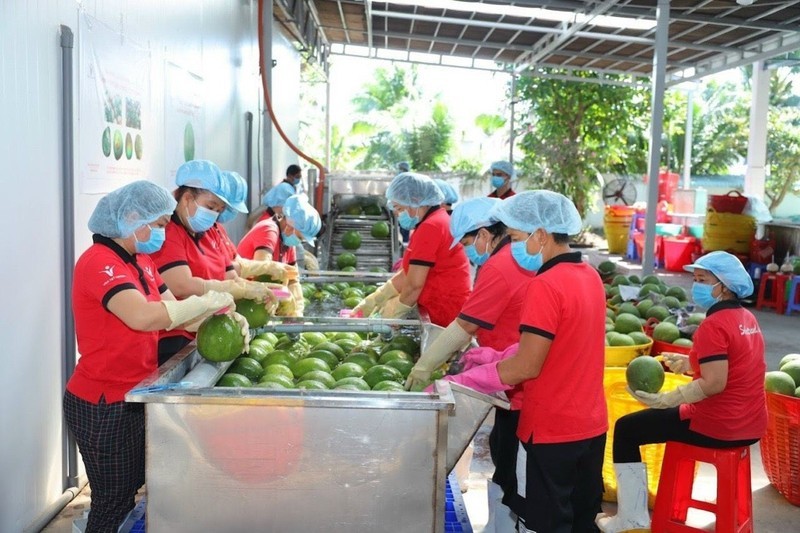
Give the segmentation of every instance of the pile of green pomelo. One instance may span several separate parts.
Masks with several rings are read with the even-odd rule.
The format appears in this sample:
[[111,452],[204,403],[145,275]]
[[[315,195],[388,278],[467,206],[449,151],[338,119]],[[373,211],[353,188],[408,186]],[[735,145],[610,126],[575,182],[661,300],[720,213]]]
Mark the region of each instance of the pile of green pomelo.
[[765,389],[769,392],[791,396],[800,398],[800,353],[791,353],[784,356],[779,363],[779,370],[766,372],[765,377]]

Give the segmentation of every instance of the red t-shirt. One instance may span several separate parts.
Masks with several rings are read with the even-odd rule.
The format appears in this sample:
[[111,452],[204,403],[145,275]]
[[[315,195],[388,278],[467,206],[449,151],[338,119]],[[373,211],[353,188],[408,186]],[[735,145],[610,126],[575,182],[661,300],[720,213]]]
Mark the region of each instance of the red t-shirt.
[[296,264],[296,251],[294,247],[290,247],[283,245],[278,224],[271,215],[265,218],[261,218],[241,240],[237,249],[239,255],[244,258],[249,259],[253,259],[254,255],[257,250],[268,250],[272,252],[272,260],[292,265]]
[[98,235],[93,235],[94,244],[83,253],[76,263],[72,291],[72,302],[78,347],[81,357],[66,387],[69,392],[96,405],[104,395],[106,403],[122,402],[126,393],[157,368],[158,332],[135,331],[107,309],[108,300],[123,290],[136,290],[143,294],[147,301],[161,301],[160,294],[168,290],[150,257],[145,254],[130,255],[114,241]]
[[764,382],[764,376],[766,369],[764,340],[758,323],[754,316],[737,302],[726,301],[714,305],[693,336],[694,343],[690,355],[690,361],[696,379],[702,376],[701,363],[722,360],[728,360],[727,382],[723,391],[700,402],[680,405],[681,419],[690,419],[690,430],[721,440],[744,440],[761,438],[766,430],[767,416]]
[[606,432],[609,426],[603,385],[605,340],[605,294],[601,279],[594,269],[581,261],[580,252],[561,255],[547,262],[529,283],[520,329],[523,334],[540,335],[553,341],[538,377],[524,381],[524,395],[517,434],[520,441],[539,444],[571,442],[595,437]]
[[[151,256],[158,269],[159,273],[163,273],[172,268],[179,266],[189,266],[192,276],[208,280],[226,280],[226,272],[235,270],[220,231],[216,231],[213,227],[209,230],[192,237],[174,214],[166,228],[166,238],[162,248]],[[177,329],[170,331],[161,331],[161,337],[166,338],[180,335],[192,339],[195,335],[186,331]]]
[[237,250],[236,246],[233,242],[224,226],[219,223],[215,223],[209,231],[218,231],[220,235],[219,237],[221,241],[224,245],[225,252],[231,261],[232,262],[234,261],[237,255]]
[[449,325],[457,316],[470,293],[471,285],[469,263],[461,243],[451,249],[452,237],[449,230],[450,218],[446,211],[435,205],[425,215],[412,234],[407,249],[403,256],[403,270],[407,275],[410,264],[429,267],[428,274],[422,291],[418,299],[418,305],[429,314],[432,323],[445,327]]
[[[501,196],[498,197],[501,199],[505,199],[515,195],[516,194],[511,188],[507,191]],[[496,189],[495,191],[494,189],[488,196],[488,197],[493,198],[498,198]]]
[[[509,240],[504,239],[483,266],[479,269],[474,287],[458,317],[479,327],[476,336],[479,345],[501,351],[520,340],[519,326],[529,282],[537,273],[522,269],[511,256]],[[521,384],[506,393],[514,410],[520,410],[522,403],[522,388]]]

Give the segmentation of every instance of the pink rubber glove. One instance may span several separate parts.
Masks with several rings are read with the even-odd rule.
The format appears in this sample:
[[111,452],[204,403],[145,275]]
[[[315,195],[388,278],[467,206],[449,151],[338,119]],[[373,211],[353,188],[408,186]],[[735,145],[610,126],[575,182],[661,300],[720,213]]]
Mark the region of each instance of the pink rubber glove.
[[402,266],[402,257],[399,259],[392,265],[391,270],[393,272],[397,272],[397,271],[401,270]]
[[[465,371],[453,376],[446,376],[442,379],[463,385],[481,393],[490,394],[511,389],[512,387],[501,382],[497,368],[500,361],[496,361],[491,363],[475,367],[469,370]],[[433,392],[433,384],[424,390],[427,392]]]
[[519,347],[519,343],[515,343],[504,350],[500,351],[487,347],[479,347],[471,349],[464,353],[459,360],[462,365],[463,371],[469,370],[475,367],[499,361],[511,356],[517,352]]

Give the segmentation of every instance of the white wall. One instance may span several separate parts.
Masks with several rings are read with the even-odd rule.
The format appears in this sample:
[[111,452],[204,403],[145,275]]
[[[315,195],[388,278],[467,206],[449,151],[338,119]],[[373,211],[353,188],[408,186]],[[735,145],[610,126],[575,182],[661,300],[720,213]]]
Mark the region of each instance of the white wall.
[[[152,92],[155,104],[156,138],[163,138],[163,124],[157,122],[163,108],[164,60],[170,60],[198,73],[206,80],[205,153],[196,155],[213,160],[223,168],[245,173],[245,111],[251,111],[257,123],[261,106],[254,0],[203,0],[194,2],[99,0],[1,0],[0,9],[0,184],[3,193],[5,229],[0,232],[2,295],[4,304],[0,308],[0,363],[3,367],[0,396],[0,532],[20,532],[60,495],[65,488],[61,406],[62,382],[63,285],[61,187],[61,110],[59,25],[68,25],[76,35],[75,67],[78,63],[78,8],[121,32],[127,38],[149,49],[153,57]],[[286,128],[296,140],[297,80],[300,60],[282,37],[273,36],[285,53],[282,62],[287,67],[285,84],[274,83],[277,107],[292,110],[284,120],[294,123]],[[76,257],[91,243],[86,224],[99,196],[81,194],[75,185]],[[165,175],[156,171],[149,179],[171,188],[172,184]],[[278,169],[296,160],[284,155],[273,158]],[[163,154],[157,154],[152,168],[164,169]],[[231,229],[236,233],[237,220]]]

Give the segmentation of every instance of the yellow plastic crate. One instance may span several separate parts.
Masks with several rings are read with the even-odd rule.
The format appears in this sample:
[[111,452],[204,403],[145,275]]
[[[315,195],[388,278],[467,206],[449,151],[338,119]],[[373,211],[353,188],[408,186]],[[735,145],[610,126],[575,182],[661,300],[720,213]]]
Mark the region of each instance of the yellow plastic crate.
[[640,345],[628,346],[605,346],[605,367],[625,367],[635,358],[641,355],[650,355],[653,344],[652,339],[649,343]]
[[[623,416],[647,408],[644,404],[633,398],[626,390],[625,368],[605,368],[604,381],[605,396],[608,409],[609,429],[607,437],[603,467],[604,501],[616,502],[617,488],[616,479],[613,467],[613,447],[614,427],[617,420]],[[642,460],[647,465],[648,483],[648,499],[649,507],[653,509],[663,460],[665,443],[645,445],[640,448]],[[687,376],[674,374],[667,372],[665,378],[665,382],[662,391],[674,390],[677,386],[690,382],[691,378]]]

